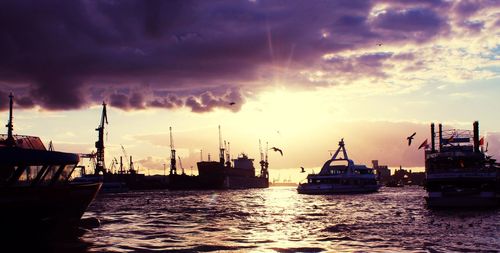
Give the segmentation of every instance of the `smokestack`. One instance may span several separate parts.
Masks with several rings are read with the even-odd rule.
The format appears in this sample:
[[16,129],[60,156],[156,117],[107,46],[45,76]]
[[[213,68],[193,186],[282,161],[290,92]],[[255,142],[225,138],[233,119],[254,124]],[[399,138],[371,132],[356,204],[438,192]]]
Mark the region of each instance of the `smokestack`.
[[443,150],[442,149],[442,124],[439,124],[438,127],[439,144],[439,151]]
[[434,123],[431,123],[431,151],[434,153],[436,151],[435,146],[435,127]]
[[474,152],[478,153],[480,152],[479,143],[479,125],[478,121],[475,121],[473,124],[473,136]]

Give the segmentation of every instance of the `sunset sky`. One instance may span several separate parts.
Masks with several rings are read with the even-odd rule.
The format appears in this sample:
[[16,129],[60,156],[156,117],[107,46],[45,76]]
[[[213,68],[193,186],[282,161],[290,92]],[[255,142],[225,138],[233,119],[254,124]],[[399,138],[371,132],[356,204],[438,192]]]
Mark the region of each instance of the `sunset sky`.
[[[52,140],[57,150],[87,153],[94,149],[102,102],[108,103],[107,164],[121,155],[121,144],[143,172],[163,173],[163,164],[169,165],[169,126],[173,128],[175,146],[187,171],[200,159],[200,148],[206,160],[208,152],[215,160],[218,147],[218,124],[222,127],[223,138],[231,143],[231,155],[243,152],[259,160],[259,139],[283,150],[284,156],[269,150],[271,178],[277,176],[306,177],[298,174],[300,166],[312,169],[321,166],[343,137],[350,157],[359,163],[369,164],[374,158],[390,166],[423,167],[423,151],[416,148],[430,135],[429,124],[442,122],[445,128],[472,128],[472,121],[480,121],[480,132],[489,144],[489,153],[500,159],[500,1],[441,1],[435,0],[409,1],[260,1],[44,1],[0,1],[0,107],[3,126],[7,121],[8,92],[15,94],[14,133],[40,136],[47,143]],[[405,137],[417,131],[414,144],[408,148]]]

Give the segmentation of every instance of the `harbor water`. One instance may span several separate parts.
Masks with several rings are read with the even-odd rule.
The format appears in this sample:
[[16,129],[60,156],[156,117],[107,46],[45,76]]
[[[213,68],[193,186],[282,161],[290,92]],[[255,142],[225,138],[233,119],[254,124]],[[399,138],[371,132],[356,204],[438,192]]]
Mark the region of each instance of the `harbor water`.
[[377,193],[362,195],[298,195],[294,187],[272,187],[274,188],[231,191],[164,191],[111,194],[99,196],[87,211],[84,217],[97,217],[102,225],[85,233],[80,239],[85,245],[85,251],[92,252],[210,252],[215,251],[238,252],[455,252],[496,252],[500,250],[500,210],[461,210],[433,211],[426,208],[424,202],[425,191],[422,187],[383,188]]

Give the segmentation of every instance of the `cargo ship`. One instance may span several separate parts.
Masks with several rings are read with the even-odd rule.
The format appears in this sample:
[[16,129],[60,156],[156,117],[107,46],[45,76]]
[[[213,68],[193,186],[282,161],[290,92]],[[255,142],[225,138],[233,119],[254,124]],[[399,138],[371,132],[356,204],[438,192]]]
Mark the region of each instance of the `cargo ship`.
[[[260,144],[261,161],[260,162],[261,168],[260,175],[256,175],[256,170],[253,164],[254,159],[249,158],[247,154],[242,153],[235,159],[231,159],[226,144],[222,145],[220,126],[219,127],[219,161],[213,161],[201,161],[197,163],[198,176],[176,175],[176,169],[171,167],[171,172],[169,176],[169,188],[173,190],[185,190],[196,189],[200,190],[209,189],[238,189],[261,188],[269,188],[269,181],[267,147],[265,156]],[[171,166],[176,163],[171,160]],[[176,157],[174,152],[171,157]]]
[[473,131],[467,130],[443,130],[440,123],[439,127],[436,146],[436,139],[434,123],[431,124],[431,147],[425,150],[425,171],[426,175],[425,186],[427,192],[426,201],[428,207],[434,208],[466,207],[471,208],[494,207],[498,205],[498,191],[500,166],[495,160],[485,154],[483,147],[484,139],[479,137],[479,124],[477,121],[473,123]]

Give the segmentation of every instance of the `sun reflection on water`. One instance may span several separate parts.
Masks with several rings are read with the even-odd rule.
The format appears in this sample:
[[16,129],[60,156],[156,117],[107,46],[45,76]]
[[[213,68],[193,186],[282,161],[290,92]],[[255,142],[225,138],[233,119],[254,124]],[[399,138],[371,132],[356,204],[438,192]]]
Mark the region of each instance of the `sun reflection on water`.
[[86,215],[95,216],[101,220],[102,226],[85,234],[83,240],[91,245],[88,250],[95,252],[121,252],[125,251],[140,252],[170,251],[175,252],[206,252],[215,251],[238,252],[329,252],[333,251],[348,252],[362,251],[377,252],[452,251],[499,249],[500,243],[496,238],[498,233],[491,227],[500,222],[499,211],[459,213],[438,213],[427,210],[424,205],[424,189],[415,187],[395,188],[383,188],[379,193],[364,195],[342,195],[320,196],[298,195],[294,187],[274,187],[266,189],[227,191],[144,192],[110,195],[98,198]]

